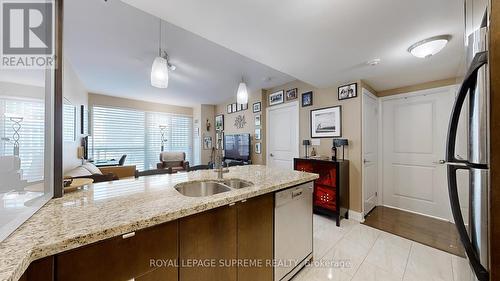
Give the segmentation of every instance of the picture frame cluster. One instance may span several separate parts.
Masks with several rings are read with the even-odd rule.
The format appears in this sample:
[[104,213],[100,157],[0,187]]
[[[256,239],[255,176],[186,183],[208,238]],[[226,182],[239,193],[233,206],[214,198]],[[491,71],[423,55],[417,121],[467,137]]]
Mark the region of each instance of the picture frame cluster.
[[262,111],[262,104],[260,101],[258,102],[253,103],[252,108],[254,115],[255,134],[254,137],[256,141],[255,146],[255,153],[257,154],[262,154],[261,147],[262,146],[261,142],[256,142],[262,140],[262,114],[259,113]]
[[234,113],[246,110],[248,109],[248,104],[244,104],[232,103],[233,104],[229,104],[226,106],[226,110],[228,114]]

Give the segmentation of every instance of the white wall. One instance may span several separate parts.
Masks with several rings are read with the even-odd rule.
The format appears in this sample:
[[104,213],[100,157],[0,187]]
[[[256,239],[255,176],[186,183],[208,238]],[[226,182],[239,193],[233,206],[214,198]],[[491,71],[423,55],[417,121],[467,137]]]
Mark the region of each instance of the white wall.
[[81,165],[81,160],[77,158],[77,150],[81,143],[81,137],[82,139],[80,122],[81,110],[81,104],[88,108],[88,92],[76,73],[75,72],[70,62],[67,58],[64,58],[63,67],[63,95],[72,105],[76,107],[77,116],[76,121],[76,140],[72,142],[64,142],[63,149],[63,171],[64,173],[80,165]]

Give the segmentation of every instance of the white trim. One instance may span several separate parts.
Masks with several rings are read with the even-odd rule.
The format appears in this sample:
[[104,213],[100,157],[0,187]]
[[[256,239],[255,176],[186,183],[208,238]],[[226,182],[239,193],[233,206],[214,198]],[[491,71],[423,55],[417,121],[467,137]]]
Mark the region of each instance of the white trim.
[[365,169],[363,161],[364,157],[364,142],[365,140],[364,135],[365,131],[364,122],[365,110],[364,103],[365,95],[375,100],[377,104],[378,116],[378,124],[377,129],[378,131],[377,136],[378,140],[377,155],[377,166],[378,179],[377,186],[377,205],[381,205],[381,177],[382,173],[380,157],[381,149],[381,103],[380,99],[372,93],[366,88],[362,88],[361,101],[362,110],[361,114],[362,114],[361,120],[362,124],[361,145],[361,166],[362,188],[361,192],[362,198],[362,215],[365,214],[365,193],[364,195],[365,186],[364,169]]
[[365,221],[363,213],[358,212],[351,210],[349,210],[348,213],[349,219],[352,220],[357,221],[361,223]]
[[[270,136],[269,132],[270,126],[269,119],[270,111],[273,110],[285,108],[294,108],[295,110],[294,114],[297,116],[296,129],[297,145],[295,149],[294,156],[297,159],[300,155],[300,106],[298,101],[294,101],[294,102],[285,103],[278,105],[272,106],[268,106],[266,109],[266,150],[265,148],[266,154],[266,165],[268,165],[269,161],[269,154],[270,156],[269,147]],[[292,123],[291,126],[293,125]]]

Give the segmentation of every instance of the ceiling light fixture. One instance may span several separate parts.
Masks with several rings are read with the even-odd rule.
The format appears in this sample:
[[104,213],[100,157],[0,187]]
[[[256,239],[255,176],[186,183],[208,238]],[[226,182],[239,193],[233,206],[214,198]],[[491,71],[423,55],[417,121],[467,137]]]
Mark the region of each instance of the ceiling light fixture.
[[159,32],[159,55],[154,60],[152,65],[151,76],[151,85],[158,88],[167,88],[169,80],[169,70],[175,71],[176,67],[169,63],[169,57],[166,51],[161,49],[162,39],[162,22],[160,19]]
[[240,84],[239,85],[237,92],[237,103],[240,104],[247,104],[248,102],[248,95],[247,86],[242,77],[242,80]]
[[420,58],[428,58],[440,52],[447,44],[450,41],[451,37],[450,35],[438,35],[440,36],[435,36],[418,42],[414,44],[408,48],[408,52],[414,56]]
[[380,58],[376,58],[371,60],[370,60],[366,62],[367,65],[374,66],[378,65],[381,61],[381,59]]

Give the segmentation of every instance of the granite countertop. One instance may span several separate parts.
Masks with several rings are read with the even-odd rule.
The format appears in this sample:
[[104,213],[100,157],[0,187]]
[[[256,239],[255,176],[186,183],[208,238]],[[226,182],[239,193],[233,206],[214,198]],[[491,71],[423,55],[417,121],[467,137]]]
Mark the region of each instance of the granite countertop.
[[18,280],[32,261],[113,237],[170,221],[249,198],[272,192],[317,179],[317,175],[308,173],[270,168],[265,166],[254,165],[250,166],[231,167],[229,173],[224,174],[225,179],[237,178],[252,182],[254,186],[222,193],[207,197],[187,197],[180,194],[173,188],[176,184],[189,181],[216,179],[217,174],[211,170],[127,179],[118,181],[94,184],[83,190],[67,194],[62,198],[54,199],[50,201],[4,241],[0,243],[0,280]]

